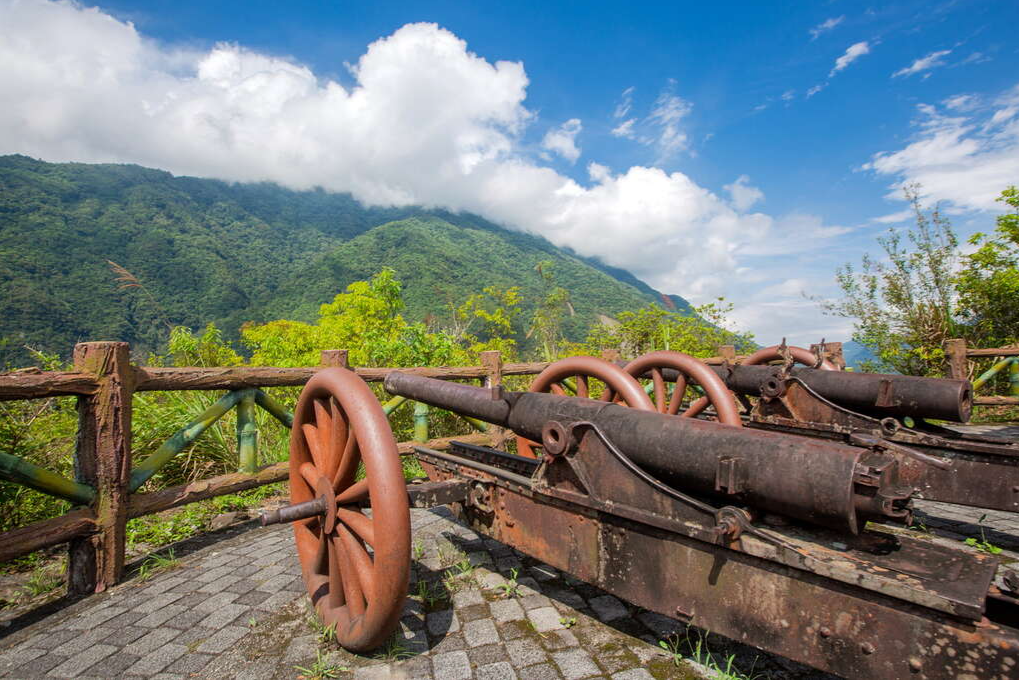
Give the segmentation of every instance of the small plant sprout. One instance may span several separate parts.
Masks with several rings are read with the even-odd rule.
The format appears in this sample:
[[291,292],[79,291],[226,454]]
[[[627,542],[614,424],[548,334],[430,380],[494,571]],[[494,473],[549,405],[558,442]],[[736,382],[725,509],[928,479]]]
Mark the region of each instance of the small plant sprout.
[[425,550],[423,542],[419,539],[414,542],[412,554],[415,561],[421,560],[424,556]]
[[169,549],[165,555],[154,554],[145,559],[138,569],[137,575],[139,581],[146,581],[157,573],[180,567],[180,561],[176,558],[172,549]]
[[964,542],[967,545],[974,547],[978,550],[985,553],[995,555],[1002,552],[1001,548],[987,541],[985,534],[984,528],[982,524],[988,515],[984,513],[979,520],[981,538],[979,540],[974,537],[967,538]]
[[512,568],[510,578],[504,583],[497,585],[496,589],[502,591],[502,597],[506,599],[519,596],[519,585],[517,579],[520,570],[516,568]]
[[659,640],[659,645],[664,651],[670,655],[675,666],[679,667],[683,659],[683,654],[679,651],[681,641],[678,635],[671,635],[663,640]]
[[568,629],[576,625],[577,621],[576,617],[560,617],[559,623],[564,626]]
[[306,680],[323,680],[337,678],[341,672],[345,672],[349,670],[329,661],[327,656],[323,654],[322,650],[316,650],[316,661],[309,667],[294,666],[295,670],[300,672],[299,678]]

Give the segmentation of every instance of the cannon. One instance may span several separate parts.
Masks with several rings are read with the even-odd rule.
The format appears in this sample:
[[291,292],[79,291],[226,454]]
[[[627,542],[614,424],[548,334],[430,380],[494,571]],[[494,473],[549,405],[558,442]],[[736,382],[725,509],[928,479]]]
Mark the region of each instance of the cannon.
[[[898,459],[900,479],[916,489],[917,498],[1019,513],[1019,444],[991,436],[961,432],[931,421],[968,422],[972,409],[972,389],[970,381],[838,371],[802,348],[775,346],[758,351],[741,364],[714,366],[710,369],[745,406],[740,420],[747,427],[861,444],[867,442],[894,455]],[[655,352],[623,364],[628,374],[651,381],[657,377],[665,384],[685,387],[687,376],[676,368],[675,352]],[[693,417],[704,412],[708,401],[702,398],[692,402],[684,413]],[[785,359],[782,365],[758,365],[769,359]],[[745,397],[757,399],[753,405]]]
[[[908,520],[915,488],[903,479],[900,454],[862,440],[843,441],[767,429],[659,412],[637,379],[610,363],[587,357],[552,365],[528,393],[482,388],[391,372],[384,382],[389,392],[511,429],[531,454],[516,455],[486,447],[455,443],[447,453],[417,446],[414,452],[430,481],[406,486],[392,432],[372,391],[352,372],[337,368],[319,371],[304,388],[295,413],[290,459],[292,504],[263,517],[263,523],[292,521],[305,584],[318,614],[343,646],[354,651],[370,650],[387,639],[404,609],[410,565],[409,507],[448,504],[472,528],[637,605],[839,675],[872,678],[1014,677],[1019,654],[1019,598],[993,584],[999,564],[993,557],[911,537],[893,526]],[[714,371],[691,368],[711,399],[723,400]],[[595,373],[607,387],[597,395],[589,381]],[[577,397],[560,393],[571,380]]]

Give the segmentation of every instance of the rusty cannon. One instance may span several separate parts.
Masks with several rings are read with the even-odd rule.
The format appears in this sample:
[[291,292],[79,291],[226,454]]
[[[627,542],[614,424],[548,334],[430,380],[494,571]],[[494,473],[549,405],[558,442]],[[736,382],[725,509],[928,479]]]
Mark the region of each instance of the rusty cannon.
[[306,587],[320,617],[346,648],[361,652],[381,644],[397,625],[407,595],[410,564],[410,507],[447,504],[474,529],[635,604],[847,678],[1015,677],[1019,653],[1019,598],[996,584],[996,558],[913,537],[888,525],[908,521],[915,488],[903,479],[900,455],[862,441],[843,441],[746,426],[722,380],[704,364],[686,366],[682,374],[703,387],[716,421],[670,414],[668,390],[649,389],[617,365],[589,357],[576,357],[552,365],[536,378],[529,393],[476,387],[393,372],[384,381],[389,392],[511,429],[517,436],[518,456],[487,447],[455,443],[446,453],[419,446],[413,451],[430,481],[406,485],[394,439],[377,400],[364,382],[345,369],[322,370],[306,385],[295,413],[290,459],[292,504],[264,517],[264,523],[292,521]]
[[[1019,443],[992,436],[952,429],[937,421],[967,423],[972,412],[972,389],[970,381],[893,375],[844,372],[803,348],[774,346],[760,350],[737,365],[712,366],[712,370],[733,396],[721,399],[732,403],[734,395],[742,407],[741,422],[748,427],[790,433],[867,446],[890,453],[898,460],[901,481],[915,488],[918,498],[1019,513]],[[690,379],[680,367],[693,359],[677,352],[654,352],[624,364],[625,372],[655,385],[656,391],[676,397],[676,413]],[[682,415],[701,416],[708,411],[708,399],[701,397],[684,404]],[[659,411],[669,411],[663,399],[655,399]],[[764,365],[769,360],[783,361],[780,365]]]

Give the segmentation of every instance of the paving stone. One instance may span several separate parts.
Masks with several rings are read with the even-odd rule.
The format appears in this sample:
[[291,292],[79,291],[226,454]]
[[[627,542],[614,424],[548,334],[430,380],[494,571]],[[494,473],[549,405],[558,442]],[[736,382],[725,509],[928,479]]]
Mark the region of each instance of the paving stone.
[[478,577],[478,581],[482,588],[486,590],[497,590],[502,585],[507,584],[507,579],[499,573],[488,571],[486,571]]
[[606,622],[628,617],[629,613],[626,607],[616,598],[611,595],[604,595],[589,600],[588,603],[595,613],[599,620]]
[[553,651],[557,651],[578,646],[580,643],[576,636],[569,630],[554,630],[549,633],[543,638],[542,642],[546,649]]
[[51,653],[42,655],[26,662],[17,667],[12,673],[12,677],[19,678],[32,678],[44,676],[55,667],[63,663],[67,657],[60,655]]
[[179,644],[165,644],[148,653],[126,670],[128,674],[151,676],[161,671],[188,651],[186,646]]
[[479,680],[515,680],[517,675],[511,664],[507,662],[499,662],[478,667],[475,677]]
[[509,657],[504,645],[496,643],[468,649],[467,652],[473,666],[480,666],[503,661],[508,661]]
[[471,605],[457,609],[458,617],[464,622],[471,621],[482,618],[489,618],[491,614],[489,606],[486,602],[481,604]]
[[564,628],[564,624],[560,622],[561,614],[553,607],[550,606],[533,609],[527,612],[527,616],[538,632],[541,633]]
[[247,606],[256,606],[262,603],[274,594],[258,590],[250,590],[236,598],[235,603]]
[[186,609],[165,622],[166,626],[182,630],[192,628],[209,615],[206,612],[194,609]]
[[612,680],[654,680],[654,676],[644,668],[634,668],[611,675]]
[[220,592],[205,597],[192,607],[197,610],[209,613],[213,612],[225,606],[233,603],[237,598],[239,594],[226,592]]
[[168,592],[158,594],[151,598],[143,599],[131,608],[132,611],[147,614],[154,612],[181,599],[183,595],[179,593]]
[[466,650],[467,646],[462,635],[458,634],[447,635],[440,638],[436,641],[434,641],[430,650],[432,655],[454,651]]
[[473,588],[466,588],[453,594],[452,601],[454,607],[458,608],[485,603],[484,597],[479,589]]
[[[171,628],[158,628],[147,633],[124,648],[126,652],[140,656],[144,656],[154,650],[168,643],[179,635],[181,631]],[[161,671],[161,667],[152,672]]]
[[552,653],[552,659],[559,668],[566,680],[577,680],[601,674],[601,670],[584,649],[574,649],[566,651]]
[[283,658],[283,662],[292,664],[316,658],[317,645],[318,639],[317,635],[306,635],[293,638],[288,646]]
[[5,651],[0,656],[0,669],[13,668],[29,662],[37,658],[46,654],[46,650],[26,646],[22,646],[17,648]]
[[162,625],[171,619],[185,612],[185,608],[175,604],[170,604],[158,610],[146,615],[135,622],[135,626],[147,628],[153,628]]
[[97,628],[85,631],[50,651],[54,654],[65,657],[73,656],[92,645],[100,642],[110,634],[110,630],[105,628]]
[[498,632],[494,622],[490,619],[481,619],[468,622],[463,625],[463,633],[465,641],[469,647],[477,647],[482,645],[493,644],[499,642]]
[[490,612],[494,620],[500,623],[517,620],[522,620],[526,617],[524,611],[518,600],[512,599],[496,600],[489,603]]
[[109,655],[88,669],[88,674],[97,676],[103,678],[118,678],[123,676],[127,669],[136,663],[140,657],[120,651],[119,650],[117,653]]
[[515,668],[520,668],[548,661],[548,656],[544,649],[537,642],[530,638],[524,638],[515,640],[506,643],[506,650]]
[[457,633],[460,629],[460,623],[458,618],[453,610],[441,610],[441,611],[429,613],[426,617],[426,626],[429,634],[433,636],[442,635],[448,633]]
[[548,607],[552,607],[552,601],[546,596],[539,594],[533,594],[518,598],[521,604],[525,610]]
[[250,612],[250,608],[242,605],[230,604],[222,607],[214,611],[201,620],[198,625],[208,628],[218,629],[232,622],[239,617]]
[[103,608],[91,610],[73,619],[64,623],[66,629],[91,630],[101,625],[108,620],[126,612],[129,608],[118,606],[111,606]]
[[531,666],[518,670],[518,676],[520,680],[560,680],[561,676],[554,666],[550,664],[544,663]]
[[472,671],[467,653],[462,651],[455,651],[433,656],[432,660],[435,675],[444,680],[466,680],[472,677]]
[[[41,650],[51,650],[78,636],[80,633],[75,630],[62,629],[64,630],[58,630],[48,631],[35,635],[26,641],[21,647],[26,648],[33,648]],[[0,655],[0,666],[2,666],[3,661],[5,655]]]
[[197,649],[197,651],[207,653],[220,653],[248,633],[247,629],[236,626],[228,626],[221,629],[207,639]]

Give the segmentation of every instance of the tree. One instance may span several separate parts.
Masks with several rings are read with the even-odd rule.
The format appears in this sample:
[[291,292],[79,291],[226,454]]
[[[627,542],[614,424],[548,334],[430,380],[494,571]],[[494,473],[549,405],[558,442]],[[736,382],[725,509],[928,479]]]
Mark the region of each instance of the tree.
[[606,348],[619,349],[624,356],[635,357],[655,350],[674,350],[701,357],[716,355],[718,346],[730,344],[740,348],[750,348],[753,344],[753,334],[726,330],[727,316],[732,312],[732,305],[720,300],[695,308],[693,315],[681,314],[667,311],[656,305],[649,305],[635,311],[621,312],[614,321],[598,323],[592,327],[585,342],[574,346],[573,354],[596,354]]
[[574,315],[574,310],[569,291],[557,284],[555,279],[552,260],[543,260],[536,265],[535,269],[541,277],[543,289],[541,298],[535,310],[527,337],[536,337],[541,355],[545,361],[552,361],[559,357],[565,345],[565,338],[563,332],[563,322],[567,315]]
[[959,318],[967,325],[967,339],[979,346],[992,347],[1014,343],[1019,337],[1019,193],[1015,186],[1009,186],[997,200],[1011,207],[1013,211],[997,217],[994,235],[989,237],[982,233],[975,233],[968,242],[979,247],[976,251],[963,257],[963,266],[957,278]]
[[945,356],[943,348],[945,339],[958,336],[961,331],[953,316],[955,302],[954,273],[958,257],[958,242],[950,223],[938,206],[925,210],[919,200],[919,185],[904,187],[904,193],[914,212],[915,227],[907,232],[908,246],[903,243],[902,235],[894,229],[878,240],[888,261],[875,260],[865,255],[858,271],[849,263],[837,270],[837,279],[844,297],[837,301],[823,301],[822,306],[828,313],[855,319],[853,339],[872,350],[878,358],[878,366],[864,366],[865,370],[882,369],[913,375],[943,375]]

